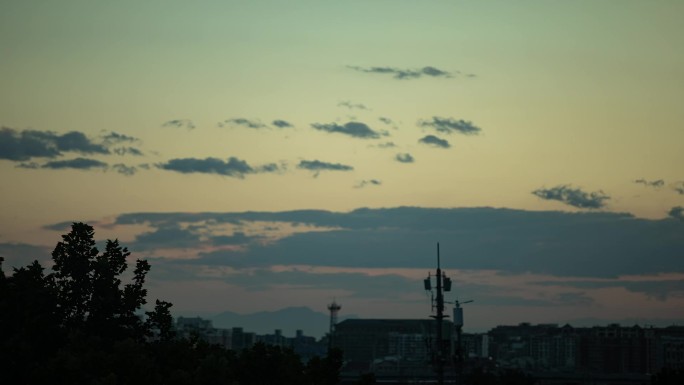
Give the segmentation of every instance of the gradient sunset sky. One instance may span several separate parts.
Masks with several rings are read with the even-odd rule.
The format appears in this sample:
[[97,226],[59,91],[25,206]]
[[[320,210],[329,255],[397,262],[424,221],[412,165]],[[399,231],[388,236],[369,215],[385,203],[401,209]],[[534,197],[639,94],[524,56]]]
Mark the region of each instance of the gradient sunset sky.
[[160,1],[8,1],[0,2],[0,249],[6,273],[35,259],[48,263],[51,250],[74,220],[93,224],[98,239],[119,238],[137,257],[151,260],[150,297],[171,301],[177,314],[213,313],[228,310],[243,313],[303,305],[322,312],[333,297],[344,306],[341,312],[367,318],[426,318],[431,310],[421,281],[436,264],[435,245],[440,241],[443,266],[455,282],[447,301],[474,299],[467,310],[466,330],[483,330],[498,324],[589,320],[670,324],[684,321],[684,25],[682,1]]

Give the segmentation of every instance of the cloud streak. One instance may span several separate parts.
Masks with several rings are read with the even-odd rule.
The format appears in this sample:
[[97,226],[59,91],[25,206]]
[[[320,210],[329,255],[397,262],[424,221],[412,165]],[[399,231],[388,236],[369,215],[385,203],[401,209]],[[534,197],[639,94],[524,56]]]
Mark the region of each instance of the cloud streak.
[[422,77],[429,77],[450,78],[453,76],[449,72],[430,66],[426,66],[419,69],[401,69],[394,67],[372,67],[348,66],[347,67],[358,72],[378,74],[384,74],[391,75],[393,78],[402,80],[409,79],[414,79]]
[[204,159],[194,158],[182,158],[172,159],[167,162],[156,164],[156,168],[186,174],[196,173],[205,174],[212,174],[239,178],[243,178],[248,174],[275,172],[279,170],[278,165],[272,163],[257,167],[251,166],[245,161],[232,156],[225,161],[218,158],[209,157]]
[[310,124],[314,129],[330,133],[338,133],[357,138],[366,139],[376,139],[381,137],[381,134],[373,130],[367,125],[365,123],[357,122],[349,122],[342,125],[335,123],[326,124],[318,123]]
[[635,182],[633,183],[640,184],[641,184],[647,187],[659,188],[663,186],[664,186],[665,182],[663,179],[661,179],[650,181],[649,181],[645,179],[641,178],[633,181]]
[[448,141],[444,139],[442,139],[433,135],[427,135],[420,139],[419,138],[419,143],[421,143],[432,146],[442,148],[447,148],[451,147]]
[[353,187],[356,188],[362,188],[370,185],[371,186],[378,186],[382,184],[383,183],[379,180],[375,179],[372,179],[368,180],[363,180]]
[[268,127],[259,121],[242,118],[234,118],[232,119],[228,119],[218,123],[218,127],[223,127],[227,125],[240,126],[252,129],[260,129]]
[[593,192],[585,192],[578,188],[573,188],[568,185],[560,185],[549,189],[541,188],[533,191],[532,194],[544,200],[555,200],[577,208],[588,209],[597,209],[605,207],[606,203],[605,202],[611,198],[601,190]]
[[361,103],[353,103],[350,101],[343,101],[337,104],[337,106],[341,107],[345,107],[351,110],[355,109],[364,110],[369,110],[369,108],[365,105]]
[[275,119],[277,120],[273,120],[271,124],[276,127],[281,128],[290,128],[294,127],[290,122],[280,119]]
[[192,120],[188,119],[175,119],[164,122],[161,127],[183,128],[190,130],[195,129],[196,127]]
[[325,162],[317,160],[301,160],[297,167],[301,169],[318,172],[321,171],[350,171],[355,169],[351,166],[338,163],[333,163]]
[[46,163],[41,166],[41,168],[52,169],[76,169],[81,170],[102,169],[106,170],[108,167],[107,163],[93,159],[79,157],[74,159],[66,160],[51,161]]
[[64,152],[73,152],[90,155],[91,154],[110,154],[109,150],[105,145],[97,143],[87,137],[84,133],[76,131],[71,131],[61,135],[50,131],[26,130],[19,131],[6,127],[0,128],[0,159],[5,159],[13,161],[26,161],[32,158],[54,158],[63,155]]
[[421,120],[418,122],[418,126],[432,128],[439,132],[448,134],[455,133],[460,133],[466,135],[478,135],[482,130],[478,127],[472,124],[472,122],[459,119],[438,117],[433,115],[432,120]]

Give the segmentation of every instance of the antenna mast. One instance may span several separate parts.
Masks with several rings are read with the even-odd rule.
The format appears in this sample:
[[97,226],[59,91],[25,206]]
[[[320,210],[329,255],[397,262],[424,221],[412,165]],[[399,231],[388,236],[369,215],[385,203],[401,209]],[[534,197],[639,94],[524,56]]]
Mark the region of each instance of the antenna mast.
[[[443,339],[443,322],[444,318],[448,318],[448,315],[444,315],[444,300],[443,291],[451,291],[451,280],[442,272],[440,264],[440,254],[439,243],[437,243],[437,268],[435,277],[436,281],[436,295],[433,304],[437,314],[429,316],[436,319],[436,350],[433,361],[437,375],[438,385],[443,385],[444,381],[444,367],[446,360],[445,345]],[[431,276],[424,280],[424,285],[426,290],[432,291]]]
[[333,342],[338,313],[341,308],[342,307],[333,300],[333,302],[327,306],[327,307],[330,312],[329,338],[328,339],[328,352],[330,352],[333,346]]

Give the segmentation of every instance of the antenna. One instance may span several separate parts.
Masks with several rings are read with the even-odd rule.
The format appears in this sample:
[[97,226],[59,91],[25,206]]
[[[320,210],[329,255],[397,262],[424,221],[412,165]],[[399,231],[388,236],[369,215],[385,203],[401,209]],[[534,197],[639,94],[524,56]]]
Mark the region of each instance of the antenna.
[[338,305],[334,299],[333,302],[327,306],[327,307],[330,312],[329,338],[328,341],[328,353],[332,349],[335,331],[335,327],[337,320],[338,313],[341,308],[339,304]]
[[439,241],[437,244],[437,268],[435,278],[436,282],[435,289],[436,293],[432,292],[431,276],[424,280],[424,288],[432,293],[431,303],[433,311],[436,310],[436,314],[429,317],[436,319],[436,337],[435,352],[433,361],[437,375],[438,385],[443,385],[444,381],[444,366],[446,361],[445,346],[442,335],[443,333],[442,323],[444,318],[450,317],[444,314],[444,300],[443,291],[451,291],[451,281],[441,270],[440,252]]

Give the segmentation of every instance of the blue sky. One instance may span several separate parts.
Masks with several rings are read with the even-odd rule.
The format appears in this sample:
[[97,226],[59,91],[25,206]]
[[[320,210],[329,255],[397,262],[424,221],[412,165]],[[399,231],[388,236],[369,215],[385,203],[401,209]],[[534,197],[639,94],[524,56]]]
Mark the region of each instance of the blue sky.
[[565,321],[579,318],[684,320],[684,238],[683,109],[684,52],[680,2],[403,1],[292,2],[168,1],[97,3],[82,1],[45,2],[5,1],[0,6],[0,168],[1,175],[0,248],[8,269],[36,258],[45,260],[70,221],[88,221],[101,239],[119,238],[138,256],[152,260],[151,294],[174,303],[177,312],[255,311],[290,306],[307,306],[321,311],[333,297],[343,304],[343,310],[364,317],[425,317],[429,309],[420,281],[434,265],[434,245],[441,241],[445,268],[455,279],[454,298],[475,299],[468,314],[479,329],[500,323]]

